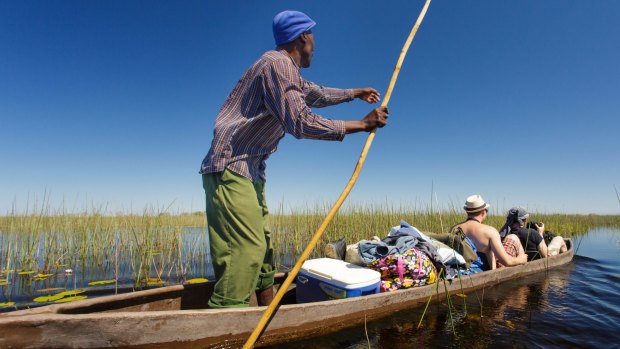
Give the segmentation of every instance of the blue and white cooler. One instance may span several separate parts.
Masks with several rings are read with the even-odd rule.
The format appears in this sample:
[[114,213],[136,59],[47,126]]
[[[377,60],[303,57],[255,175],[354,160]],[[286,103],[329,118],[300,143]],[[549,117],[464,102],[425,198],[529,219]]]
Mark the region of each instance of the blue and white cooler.
[[380,273],[376,271],[340,260],[328,258],[320,258],[305,261],[296,279],[296,297],[297,303],[304,303],[355,297],[371,294],[379,293],[380,287]]

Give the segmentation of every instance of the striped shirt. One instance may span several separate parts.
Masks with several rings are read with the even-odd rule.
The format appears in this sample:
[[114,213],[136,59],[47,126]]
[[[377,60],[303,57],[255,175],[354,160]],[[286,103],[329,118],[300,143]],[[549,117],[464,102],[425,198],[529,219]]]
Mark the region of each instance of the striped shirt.
[[287,132],[297,138],[303,138],[341,141],[345,134],[345,122],[322,117],[312,112],[310,107],[323,107],[353,100],[353,91],[319,86],[302,78],[299,71],[300,69],[285,51],[267,51],[244,74],[225,101],[216,118],[211,148],[202,163],[200,173],[204,174],[219,172],[228,169],[253,181],[265,180],[266,159],[277,150],[277,145]]

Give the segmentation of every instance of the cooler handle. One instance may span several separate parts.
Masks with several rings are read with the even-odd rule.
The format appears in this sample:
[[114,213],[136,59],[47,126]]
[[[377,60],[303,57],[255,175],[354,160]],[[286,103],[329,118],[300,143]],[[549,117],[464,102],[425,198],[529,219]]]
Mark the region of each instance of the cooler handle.
[[312,269],[308,269],[308,271],[309,273],[317,275],[330,280],[333,279],[331,275],[328,275]]
[[301,284],[305,284],[309,281],[306,277],[299,275],[297,278],[299,282],[303,283]]

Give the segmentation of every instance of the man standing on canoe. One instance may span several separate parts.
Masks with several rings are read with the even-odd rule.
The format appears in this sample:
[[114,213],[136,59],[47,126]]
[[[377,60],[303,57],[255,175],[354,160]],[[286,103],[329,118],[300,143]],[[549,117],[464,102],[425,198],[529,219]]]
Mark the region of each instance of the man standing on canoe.
[[297,11],[283,11],[273,18],[273,32],[277,49],[266,52],[246,71],[225,101],[217,116],[211,148],[202,163],[201,171],[206,198],[206,208],[212,261],[217,280],[213,294],[208,303],[211,308],[239,307],[248,306],[251,293],[256,292],[259,305],[268,305],[273,298],[274,269],[271,235],[267,220],[268,212],[264,192],[266,160],[275,151],[280,140],[288,133],[298,138],[342,141],[346,134],[362,131],[369,131],[386,125],[388,113],[385,107],[376,108],[360,120],[332,120],[313,113],[309,107],[323,107],[349,101],[358,98],[372,104],[379,101],[379,93],[373,88],[338,89],[319,86],[302,78],[299,70],[310,66],[314,48],[314,37],[311,29],[317,24],[305,14]]

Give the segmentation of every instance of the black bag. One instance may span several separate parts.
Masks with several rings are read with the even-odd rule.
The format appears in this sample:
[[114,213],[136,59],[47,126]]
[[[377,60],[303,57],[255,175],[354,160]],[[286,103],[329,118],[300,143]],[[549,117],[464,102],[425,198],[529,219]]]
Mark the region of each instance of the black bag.
[[345,260],[346,252],[346,245],[347,247],[346,241],[344,236],[341,239],[327,243],[324,249],[324,255],[329,258],[337,259],[341,260]]
[[552,240],[558,235],[550,231],[546,231],[543,233],[543,237],[546,244],[549,245]]

